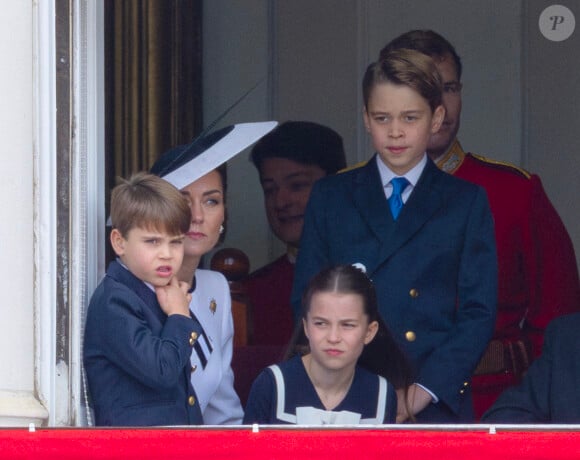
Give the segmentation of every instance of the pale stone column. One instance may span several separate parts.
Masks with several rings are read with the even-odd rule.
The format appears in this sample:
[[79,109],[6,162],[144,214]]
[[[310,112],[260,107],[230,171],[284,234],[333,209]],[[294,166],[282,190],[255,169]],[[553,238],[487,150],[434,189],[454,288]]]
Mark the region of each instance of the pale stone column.
[[0,75],[0,137],[2,144],[0,155],[0,169],[2,176],[0,183],[0,300],[0,382],[0,426],[26,426],[30,423],[40,424],[49,417],[47,411],[35,396],[35,338],[33,284],[34,263],[33,244],[33,142],[34,138],[33,91],[33,1],[28,1],[4,2],[0,19],[0,55],[2,59],[2,71]]

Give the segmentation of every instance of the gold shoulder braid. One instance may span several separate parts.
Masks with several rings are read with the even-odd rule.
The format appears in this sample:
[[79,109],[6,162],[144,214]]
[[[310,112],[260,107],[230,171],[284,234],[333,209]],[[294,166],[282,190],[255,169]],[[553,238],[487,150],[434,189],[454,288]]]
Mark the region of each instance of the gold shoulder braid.
[[515,173],[527,179],[530,179],[531,175],[528,171],[513,164],[512,163],[495,160],[490,159],[480,155],[475,154],[471,154],[473,158],[481,162],[494,167]]
[[369,160],[365,160],[348,167],[342,169],[336,172],[338,173],[335,174],[339,174],[347,172],[352,170],[357,169],[364,166],[368,163]]
[[[460,167],[464,160],[466,155],[457,139],[455,140],[449,149],[436,163],[439,168],[445,172],[452,174]],[[495,160],[479,155],[471,153],[470,155],[473,159],[490,167],[511,172],[530,180],[531,175],[529,172],[511,163],[502,161]]]

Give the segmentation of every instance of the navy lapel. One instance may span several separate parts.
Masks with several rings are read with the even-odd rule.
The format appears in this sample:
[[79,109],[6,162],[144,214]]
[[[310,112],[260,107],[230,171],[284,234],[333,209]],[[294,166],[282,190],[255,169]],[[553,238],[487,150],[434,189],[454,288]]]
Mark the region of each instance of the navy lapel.
[[386,198],[384,193],[384,189],[376,163],[376,154],[366,165],[359,169],[353,179],[354,183],[353,192],[353,200],[354,204],[367,226],[379,241],[382,242],[389,236],[392,231],[394,224]]
[[133,275],[129,270],[124,268],[117,260],[111,262],[107,271],[107,275],[125,285],[134,292],[149,308],[157,317],[161,323],[164,323],[167,317],[163,312],[159,306],[156,294],[142,281]]
[[445,174],[438,170],[429,158],[427,163],[411,195],[402,210],[396,222],[392,218],[383,193],[382,197],[387,211],[386,217],[392,222],[382,237],[376,266],[370,270],[369,276],[387,260],[394,253],[408,241],[414,237],[441,207],[442,203],[441,193],[438,189],[438,178],[440,174]]

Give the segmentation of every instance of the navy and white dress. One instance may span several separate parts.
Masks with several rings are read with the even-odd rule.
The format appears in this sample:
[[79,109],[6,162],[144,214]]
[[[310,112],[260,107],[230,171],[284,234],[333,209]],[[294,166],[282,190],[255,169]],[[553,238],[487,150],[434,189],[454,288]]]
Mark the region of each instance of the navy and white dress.
[[191,382],[197,394],[205,425],[225,425],[238,424],[242,423],[243,411],[239,398],[234,389],[234,377],[231,365],[233,346],[233,322],[231,308],[231,297],[229,287],[225,278],[221,273],[209,270],[197,269],[195,273],[195,286],[190,304],[190,310],[202,326],[202,330],[191,354]]
[[244,424],[301,424],[314,425],[337,424],[379,424],[394,423],[396,418],[397,398],[393,386],[384,378],[357,366],[351,387],[342,402],[331,411],[325,409],[304,367],[301,357],[297,356],[285,362],[270,367],[261,372],[252,385],[247,404],[244,419]]

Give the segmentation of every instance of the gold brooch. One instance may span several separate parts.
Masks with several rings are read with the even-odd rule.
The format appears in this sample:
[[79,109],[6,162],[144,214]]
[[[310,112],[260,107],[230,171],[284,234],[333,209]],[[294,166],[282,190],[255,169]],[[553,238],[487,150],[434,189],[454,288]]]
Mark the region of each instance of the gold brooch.
[[217,308],[217,304],[214,298],[210,302],[209,308],[213,315],[214,314],[215,314]]

